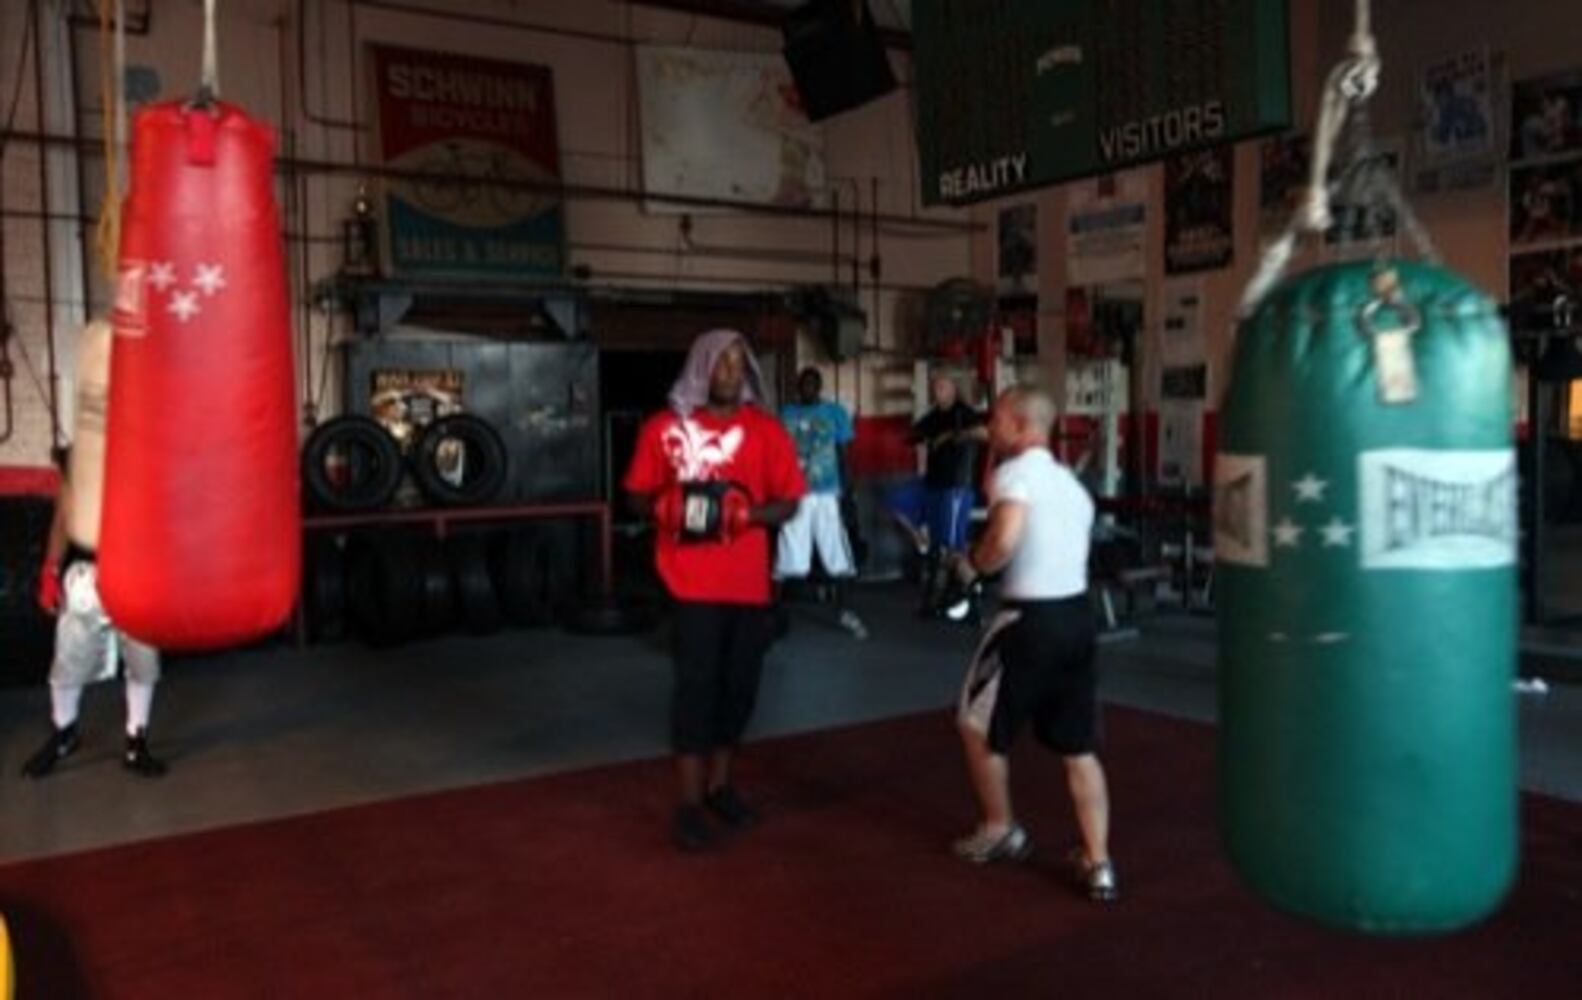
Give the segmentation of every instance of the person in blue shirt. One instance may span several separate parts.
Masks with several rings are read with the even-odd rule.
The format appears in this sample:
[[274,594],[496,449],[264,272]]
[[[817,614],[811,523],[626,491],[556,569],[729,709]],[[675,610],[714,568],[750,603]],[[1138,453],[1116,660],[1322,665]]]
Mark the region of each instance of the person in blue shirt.
[[846,583],[856,574],[856,564],[842,514],[842,497],[851,485],[846,449],[854,437],[852,422],[844,406],[822,398],[823,382],[820,371],[808,367],[798,375],[798,402],[782,407],[781,418],[793,441],[808,489],[793,517],[780,528],[775,578],[779,580],[804,578],[810,575],[815,548],[826,574],[832,579],[841,625],[861,640],[868,634],[860,618],[849,607]]

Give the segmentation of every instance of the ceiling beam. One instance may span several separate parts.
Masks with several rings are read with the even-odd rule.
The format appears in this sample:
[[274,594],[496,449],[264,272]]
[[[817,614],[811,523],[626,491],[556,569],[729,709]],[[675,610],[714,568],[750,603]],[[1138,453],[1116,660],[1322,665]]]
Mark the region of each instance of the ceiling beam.
[[[755,0],[631,0],[635,5],[670,10],[700,16],[779,29],[790,9]],[[878,32],[881,41],[888,48],[910,52],[913,47],[912,34],[906,31],[880,26]]]

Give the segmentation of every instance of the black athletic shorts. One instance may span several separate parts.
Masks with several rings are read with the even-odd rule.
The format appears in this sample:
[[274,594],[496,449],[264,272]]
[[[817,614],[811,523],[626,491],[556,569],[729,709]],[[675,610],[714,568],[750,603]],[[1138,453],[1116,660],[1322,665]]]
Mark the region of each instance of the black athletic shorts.
[[673,606],[675,680],[671,710],[671,743],[677,753],[694,754],[733,747],[741,741],[755,707],[764,658],[772,635],[767,607],[678,601]]
[[1086,594],[1061,600],[1008,603],[1004,611],[1016,614],[1013,622],[1004,612],[992,623],[968,674],[961,705],[962,721],[984,732],[991,750],[1007,754],[1024,725],[1030,722],[1039,741],[1055,752],[1068,757],[1094,752],[1101,734],[1097,706],[1093,610]]

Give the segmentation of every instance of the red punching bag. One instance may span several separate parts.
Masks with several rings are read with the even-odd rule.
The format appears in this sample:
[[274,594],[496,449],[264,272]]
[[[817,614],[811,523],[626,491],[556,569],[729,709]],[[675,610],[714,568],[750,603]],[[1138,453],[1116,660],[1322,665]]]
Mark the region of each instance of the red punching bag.
[[120,629],[156,647],[174,650],[216,649],[257,639],[284,624],[296,597],[300,568],[300,525],[291,334],[281,236],[273,189],[274,133],[232,105],[171,102],[144,107],[133,126],[130,187],[123,212],[111,363],[108,439],[98,577],[103,607]]

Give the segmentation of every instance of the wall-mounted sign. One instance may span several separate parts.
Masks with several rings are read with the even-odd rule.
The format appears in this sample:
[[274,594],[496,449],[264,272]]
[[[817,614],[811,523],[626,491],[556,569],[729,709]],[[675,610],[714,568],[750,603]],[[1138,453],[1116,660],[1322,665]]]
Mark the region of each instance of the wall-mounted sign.
[[916,0],[912,3],[917,95],[917,138],[925,204],[963,204],[1165,158],[1181,151],[1216,146],[1288,127],[1290,119],[1288,0]]
[[433,175],[426,178],[391,180],[383,186],[389,270],[403,276],[483,276],[504,280],[559,274],[564,266],[564,225],[558,140],[552,75],[548,67],[380,45],[371,46],[377,116],[377,152],[386,166]]
[[[644,190],[651,193],[806,207],[822,203],[827,195],[823,129],[809,121],[789,69],[780,53],[719,51],[686,47],[640,46],[634,54],[640,99]],[[654,199],[647,206],[650,211],[698,212],[697,206]]]

